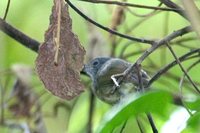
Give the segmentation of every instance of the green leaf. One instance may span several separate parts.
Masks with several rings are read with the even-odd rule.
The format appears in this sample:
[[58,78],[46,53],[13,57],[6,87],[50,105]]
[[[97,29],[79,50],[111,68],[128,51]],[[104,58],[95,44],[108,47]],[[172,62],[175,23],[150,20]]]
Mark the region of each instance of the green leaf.
[[187,108],[192,109],[190,110],[200,111],[200,98],[197,99],[193,101],[185,101],[184,103],[186,104]]
[[188,120],[187,123],[187,127],[198,128],[199,128],[200,120],[200,112],[198,112],[194,113]]
[[167,92],[161,91],[152,91],[141,95],[133,95],[122,102],[113,107],[109,113],[105,115],[105,118],[103,122],[99,128],[97,132],[104,133],[108,133],[112,132],[113,129],[118,126],[129,118],[138,114],[148,112],[154,112],[162,115],[163,113],[163,109],[164,111],[172,100],[172,96]]

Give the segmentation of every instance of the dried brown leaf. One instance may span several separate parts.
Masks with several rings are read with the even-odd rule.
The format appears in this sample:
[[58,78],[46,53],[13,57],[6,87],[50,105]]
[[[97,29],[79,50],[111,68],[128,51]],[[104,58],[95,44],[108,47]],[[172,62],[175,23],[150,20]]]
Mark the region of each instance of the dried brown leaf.
[[17,79],[17,80],[13,88],[12,93],[12,98],[16,98],[15,102],[10,105],[9,104],[9,109],[15,116],[19,116],[28,117],[31,115],[31,110],[34,105],[35,105],[35,100],[36,102],[37,97],[31,90],[32,88],[23,81],[21,79]]
[[[114,11],[112,16],[111,27],[110,28],[114,30],[117,30],[118,26],[119,26],[124,22],[125,18],[125,10],[124,12],[125,8],[126,7],[120,6],[116,6],[115,10]],[[122,0],[121,1],[125,2],[128,0]]]
[[38,56],[36,60],[36,66],[38,74],[40,78],[43,82],[45,86],[50,92],[59,97],[65,99],[71,99],[78,95],[82,92],[84,87],[80,80],[80,72],[83,66],[83,61],[85,53],[84,49],[81,45],[76,35],[72,31],[72,24],[71,19],[69,15],[68,8],[65,4],[63,0],[54,0],[54,4],[51,15],[50,20],[50,25],[45,35],[45,41],[40,47],[38,52]]
[[115,8],[117,9],[114,10],[114,13],[112,17],[111,29],[116,30],[118,29],[116,28],[120,25],[121,25],[125,18],[124,7],[119,6]]

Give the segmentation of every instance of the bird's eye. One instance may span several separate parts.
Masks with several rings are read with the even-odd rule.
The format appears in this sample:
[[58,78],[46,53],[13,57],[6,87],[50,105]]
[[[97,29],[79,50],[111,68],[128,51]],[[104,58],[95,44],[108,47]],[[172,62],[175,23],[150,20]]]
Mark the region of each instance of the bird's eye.
[[95,66],[99,64],[99,62],[98,61],[94,61],[93,64],[93,66]]

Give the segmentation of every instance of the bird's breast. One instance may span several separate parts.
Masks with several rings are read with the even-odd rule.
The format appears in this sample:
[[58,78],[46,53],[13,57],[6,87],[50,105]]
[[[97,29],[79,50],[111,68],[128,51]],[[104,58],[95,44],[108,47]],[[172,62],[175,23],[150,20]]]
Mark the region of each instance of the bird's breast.
[[100,85],[94,87],[96,88],[94,89],[93,90],[97,97],[101,99],[103,101],[110,104],[114,104],[118,102],[122,98],[128,94],[129,94],[135,91],[135,87],[134,85],[130,83],[126,83],[125,85],[125,83],[121,84],[119,88],[116,88],[111,80],[110,82],[104,83]]

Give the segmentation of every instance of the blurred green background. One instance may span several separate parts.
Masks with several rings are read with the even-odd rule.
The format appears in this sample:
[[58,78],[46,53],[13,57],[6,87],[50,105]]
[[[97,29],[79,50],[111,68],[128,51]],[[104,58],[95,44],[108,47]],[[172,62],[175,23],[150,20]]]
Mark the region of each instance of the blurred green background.
[[[27,123],[30,118],[19,117],[15,117],[9,109],[9,106],[13,101],[6,102],[10,97],[15,82],[17,78],[16,73],[12,71],[14,66],[19,65],[23,68],[25,64],[25,68],[30,67],[33,72],[31,76],[31,81],[29,85],[31,86],[33,92],[38,95],[42,114],[46,128],[48,133],[82,133],[86,132],[88,119],[90,98],[90,89],[89,87],[77,98],[71,101],[65,101],[54,96],[46,90],[45,90],[34,69],[35,67],[35,60],[38,54],[26,48],[0,31],[0,81],[1,91],[4,95],[1,101],[4,100],[5,104],[1,102],[1,113],[4,109],[4,119],[11,123]],[[42,43],[44,39],[44,34],[48,27],[53,1],[23,0],[18,1],[14,0],[11,3],[8,15],[6,21],[13,26]],[[130,35],[143,38],[154,39],[160,39],[168,34],[190,24],[187,21],[174,12],[160,12],[143,22],[132,31]],[[73,31],[78,37],[81,43],[85,48],[87,53],[86,58],[86,63],[90,57],[91,59],[91,47],[89,43],[93,33],[98,33],[100,41],[97,47],[98,51],[93,51],[92,58],[99,56],[109,56],[112,48],[109,35],[108,33],[94,26],[87,23],[84,19],[69,8],[73,24]],[[116,7],[116,6],[100,4],[94,4],[78,1],[72,1],[76,6],[87,15],[99,23],[108,27],[112,24],[112,12]],[[161,48],[153,53],[143,64],[144,69],[148,71],[151,76],[158,70],[167,64],[174,60],[174,59],[170,52],[165,48]],[[152,88],[156,90],[162,90],[176,94],[180,94],[179,85],[179,80],[183,74],[179,67],[177,66],[168,71],[178,78],[177,80],[167,75],[162,76],[159,80],[154,83]],[[172,104],[168,101],[165,108],[158,113],[154,112],[153,115],[157,126],[160,132],[165,123],[169,120],[172,113],[183,108]],[[98,100],[95,103],[93,123],[93,130],[96,131],[104,122],[105,114],[110,111],[110,106]],[[122,33],[134,24],[140,21],[143,18],[134,15],[127,11],[124,20],[123,24],[119,26],[118,30]],[[191,85],[183,86],[183,93],[189,100],[198,105],[198,98]],[[135,133],[139,132],[135,119],[135,116],[131,116],[124,130],[124,133]],[[182,43],[188,46],[195,48],[199,48],[199,40],[196,40],[196,33],[190,33],[185,36],[176,38],[176,40],[184,38],[195,38],[190,41]],[[149,46],[145,44],[141,44],[134,42],[125,53],[135,52],[149,48]],[[153,6],[157,6],[160,2],[156,0],[148,1],[150,0],[130,0],[128,1],[137,4]],[[200,68],[199,64],[189,72],[189,73],[193,80],[199,83]],[[24,132],[12,127],[1,125],[0,130],[1,133],[13,133]],[[172,45],[177,55],[180,56],[191,50],[187,48],[177,45]],[[123,38],[116,50],[115,56],[119,57],[124,44],[131,42]],[[144,114],[139,114],[140,118],[144,125],[146,132],[151,132],[151,129],[146,119]],[[0,16],[3,17],[5,12],[7,1],[5,0],[0,1]],[[142,15],[149,13],[151,10],[135,8],[130,8],[136,13]],[[183,132],[185,133],[196,132],[200,131],[198,127],[193,126],[186,128]],[[133,63],[142,53],[128,58],[126,59]],[[186,69],[192,61],[182,63]],[[89,82],[88,78],[83,76],[82,78],[83,82]],[[64,106],[59,106],[57,116],[55,113],[60,102]],[[119,126],[113,131],[117,133],[121,127]],[[89,27],[93,27],[93,31],[89,31]],[[156,69],[151,63],[155,63],[157,67]],[[162,108],[161,104],[158,108]],[[162,98],[158,96],[157,98]]]

